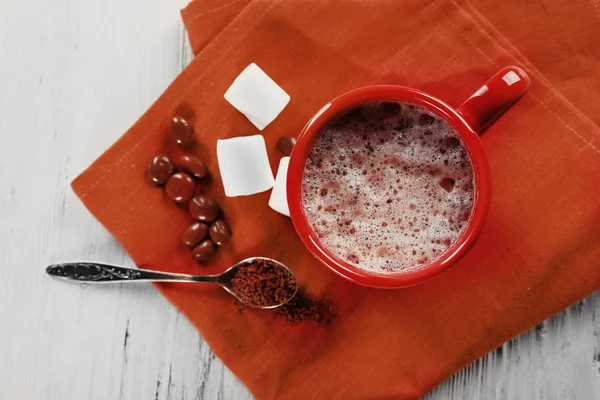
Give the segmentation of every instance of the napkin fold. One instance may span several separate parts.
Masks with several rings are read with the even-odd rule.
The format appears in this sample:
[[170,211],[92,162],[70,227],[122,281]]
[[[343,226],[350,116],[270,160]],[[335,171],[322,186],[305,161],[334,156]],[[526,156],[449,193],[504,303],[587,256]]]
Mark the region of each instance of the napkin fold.
[[[157,287],[199,330],[214,351],[259,399],[416,399],[461,368],[600,287],[600,199],[596,189],[600,182],[599,79],[597,60],[599,31],[590,15],[583,21],[563,17],[566,9],[572,18],[593,13],[582,1],[535,1],[546,11],[543,17],[521,12],[527,7],[514,0],[496,4],[492,1],[376,1],[319,2],[307,0],[195,0],[182,13],[196,57],[148,111],[117,142],[73,182],[73,189],[90,211],[111,232],[138,265],[187,273],[216,272],[247,256],[262,255],[278,259],[294,269],[305,291],[314,297],[330,299],[338,311],[330,325],[292,324],[265,311],[238,310],[231,298],[218,287],[163,284]],[[369,84],[396,84],[417,87],[457,106],[505,64],[521,64],[533,78],[530,91],[482,136],[492,172],[493,198],[489,216],[478,243],[459,263],[433,280],[409,289],[381,290],[360,287],[333,275],[310,255],[296,235],[290,220],[268,208],[269,192],[242,198],[224,197],[215,152],[217,139],[257,133],[256,128],[222,98],[235,77],[251,62],[259,64],[291,97],[291,103],[263,132],[274,171],[281,158],[274,145],[280,136],[296,135],[311,116],[329,100],[346,91]],[[231,246],[221,249],[211,265],[199,268],[178,238],[191,221],[189,215],[144,178],[148,162],[158,153],[176,154],[178,150],[168,135],[170,118],[184,108],[191,111],[198,144],[194,152],[206,162],[214,179],[207,192],[218,200],[233,231]],[[584,36],[590,44],[576,43]]]

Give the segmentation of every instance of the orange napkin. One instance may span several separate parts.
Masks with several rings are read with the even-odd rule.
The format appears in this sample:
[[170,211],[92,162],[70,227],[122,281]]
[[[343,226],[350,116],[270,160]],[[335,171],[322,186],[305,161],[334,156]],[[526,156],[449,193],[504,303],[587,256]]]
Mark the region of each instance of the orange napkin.
[[[570,48],[565,42],[583,28],[598,52],[598,27],[567,18],[546,2],[549,27],[534,15],[526,15],[517,0],[496,5],[490,0],[473,3],[462,1],[363,1],[331,2],[303,0],[194,1],[183,13],[197,56],[141,119],[72,184],[80,199],[122,245],[138,265],[188,273],[215,272],[246,256],[263,255],[278,259],[293,267],[308,294],[333,300],[338,312],[329,327],[310,323],[291,324],[264,311],[238,311],[232,299],[218,287],[163,284],[157,288],[191,320],[216,353],[259,399],[414,399],[423,395],[450,375],[511,338],[599,288],[600,230],[600,131],[586,115],[600,110],[597,95],[598,76],[592,74],[593,54]],[[223,99],[223,94],[237,75],[254,61],[291,95],[291,101],[278,118],[263,131],[274,171],[279,159],[275,144],[280,135],[296,135],[307,121],[326,101],[348,90],[368,84],[392,83],[421,88],[457,106],[502,66],[521,63],[533,78],[530,91],[481,138],[490,160],[494,192],[490,213],[480,240],[462,261],[435,279],[407,290],[380,290],[358,287],[332,274],[309,255],[295,233],[290,220],[267,208],[269,192],[248,197],[226,198],[223,194],[215,155],[216,139],[257,133],[256,128]],[[209,268],[200,268],[179,241],[180,234],[191,222],[185,210],[175,205],[145,178],[147,164],[158,152],[177,153],[168,133],[170,118],[183,107],[196,113],[192,122],[199,142],[195,152],[206,161],[214,179],[207,191],[219,201],[234,233],[232,246],[221,250]],[[576,1],[555,3],[591,13]],[[556,60],[555,47],[576,59]],[[546,33],[555,40],[553,47],[543,41]]]

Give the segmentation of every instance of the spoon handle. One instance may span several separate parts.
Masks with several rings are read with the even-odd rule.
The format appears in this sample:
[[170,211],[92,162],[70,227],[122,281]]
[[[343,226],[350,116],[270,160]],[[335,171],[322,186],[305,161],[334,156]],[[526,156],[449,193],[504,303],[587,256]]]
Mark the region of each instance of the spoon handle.
[[140,269],[130,268],[114,265],[98,263],[84,262],[71,262],[51,265],[47,267],[46,272],[50,275],[74,281],[94,283],[146,281],[159,282],[214,282],[213,276],[196,276],[184,274],[162,272]]

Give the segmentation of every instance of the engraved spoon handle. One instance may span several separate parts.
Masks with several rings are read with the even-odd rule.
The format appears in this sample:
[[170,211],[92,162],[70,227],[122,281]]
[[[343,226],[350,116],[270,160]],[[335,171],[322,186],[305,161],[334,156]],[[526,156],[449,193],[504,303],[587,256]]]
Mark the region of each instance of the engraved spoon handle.
[[198,276],[183,274],[162,272],[140,269],[130,268],[114,265],[98,263],[82,262],[73,262],[50,265],[45,271],[50,275],[73,281],[95,283],[144,281],[147,282],[207,282],[217,283],[217,276]]

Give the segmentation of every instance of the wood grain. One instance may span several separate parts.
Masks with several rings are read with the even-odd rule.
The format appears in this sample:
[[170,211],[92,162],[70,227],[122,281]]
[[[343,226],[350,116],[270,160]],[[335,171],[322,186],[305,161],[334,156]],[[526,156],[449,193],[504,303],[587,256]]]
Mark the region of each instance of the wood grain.
[[[149,285],[84,286],[51,280],[43,272],[48,263],[61,260],[96,260],[132,265],[130,260],[97,221],[86,211],[68,187],[71,180],[123,133],[153,102],[191,58],[177,9],[183,4],[173,0],[118,0],[94,1],[0,0],[0,317],[0,399],[251,399],[250,393],[215,357],[195,329]],[[435,390],[427,399],[600,399],[600,322],[595,310],[600,310],[600,294],[596,294],[507,344],[459,373]]]

